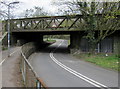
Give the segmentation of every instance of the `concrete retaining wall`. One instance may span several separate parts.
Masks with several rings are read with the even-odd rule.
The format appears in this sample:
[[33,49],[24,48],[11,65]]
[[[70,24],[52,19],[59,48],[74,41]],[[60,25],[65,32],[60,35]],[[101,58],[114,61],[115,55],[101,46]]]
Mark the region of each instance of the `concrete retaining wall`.
[[20,67],[22,75],[23,81],[24,86],[27,87],[38,87],[35,85],[40,84],[44,87],[46,86],[42,83],[41,82],[36,73],[29,62],[28,58],[29,58],[30,55],[39,49],[39,50],[49,45],[50,44],[45,43],[37,44],[39,43],[30,42],[25,44],[24,44],[21,49],[21,54],[22,52],[21,58]]
[[24,44],[21,49],[21,54],[22,52],[21,57],[20,67],[22,76],[23,80],[22,78],[24,86],[27,87],[36,87],[36,83],[35,85],[36,81],[36,77],[34,73],[31,69],[31,68],[25,60],[28,59],[29,56],[36,51],[36,43],[32,42],[31,42]]
[[22,51],[23,53],[26,57],[27,58],[33,53],[36,51],[36,43],[32,42],[31,42],[24,44],[22,47]]

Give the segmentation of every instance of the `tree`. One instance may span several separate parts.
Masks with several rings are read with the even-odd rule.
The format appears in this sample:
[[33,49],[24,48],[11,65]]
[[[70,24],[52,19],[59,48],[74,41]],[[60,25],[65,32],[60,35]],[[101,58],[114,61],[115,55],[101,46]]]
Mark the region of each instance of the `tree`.
[[43,7],[38,7],[36,6],[30,9],[26,9],[22,14],[24,14],[24,17],[36,17],[43,16],[47,16],[48,14],[44,9]]
[[[2,19],[6,17],[7,17],[7,13],[4,11],[6,10],[0,9],[0,19]],[[0,4],[0,8],[3,8],[3,4],[1,2]]]
[[[4,0],[5,1],[1,1],[0,4],[0,9],[1,7],[0,12],[0,19],[3,19],[1,20],[9,18],[8,17],[8,6],[11,2]],[[11,11],[10,12],[10,17],[11,19],[15,18],[15,16],[13,12],[15,11],[12,11],[18,7],[18,6],[14,4],[12,4],[9,6]]]
[[25,18],[26,17],[30,17],[33,16],[34,10],[32,9],[26,9],[24,13]]
[[45,12],[43,7],[34,7],[35,11],[33,15],[34,16],[47,16],[48,14],[46,11]]
[[[91,50],[90,48],[90,52],[94,53],[95,51],[96,46],[97,44],[108,36],[115,32],[116,30],[120,29],[120,21],[117,16],[116,13],[119,10],[118,5],[119,7],[119,3],[112,3],[114,2],[110,3],[106,2],[107,3],[103,3],[100,5],[104,5],[103,6],[102,10],[101,10],[95,6],[100,4],[97,3],[93,2],[91,4],[91,10],[89,14],[89,16],[87,16],[85,15],[86,23],[85,28],[87,35],[84,37],[87,38],[89,41]],[[97,15],[95,14],[100,14],[100,17],[97,16],[99,15],[95,16]],[[99,13],[98,12],[99,10]]]
[[96,45],[102,40],[106,37],[110,35],[116,31],[116,30],[120,29],[120,21],[118,17],[117,18],[118,13],[120,16],[120,2],[80,2],[80,0],[76,0],[76,1],[69,2],[65,2],[59,3],[59,5],[63,5],[63,4],[69,7],[69,11],[70,9],[73,14],[78,14],[78,13],[84,16],[83,17],[82,19],[81,17],[81,24],[79,24],[80,29],[84,30],[86,34],[84,37],[84,38],[88,39],[88,41],[90,45],[90,52],[93,53],[95,52]]

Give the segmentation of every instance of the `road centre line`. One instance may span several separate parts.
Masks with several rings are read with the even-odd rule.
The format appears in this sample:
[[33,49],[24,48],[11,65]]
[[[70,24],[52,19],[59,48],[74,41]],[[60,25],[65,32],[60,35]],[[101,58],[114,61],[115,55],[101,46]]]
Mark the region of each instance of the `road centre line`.
[[49,55],[52,60],[58,65],[67,71],[79,78],[95,86],[96,87],[98,87],[102,89],[106,89],[104,88],[111,89],[106,86],[94,80],[89,78],[82,74],[68,67],[60,62],[55,58],[53,54],[57,49],[58,48],[61,46],[64,41],[63,41],[58,45],[59,46],[55,48]]

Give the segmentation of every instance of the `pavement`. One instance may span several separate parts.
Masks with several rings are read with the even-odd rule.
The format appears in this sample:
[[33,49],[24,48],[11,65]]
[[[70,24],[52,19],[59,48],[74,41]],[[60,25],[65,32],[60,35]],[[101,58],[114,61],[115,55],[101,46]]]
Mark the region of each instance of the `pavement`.
[[[38,75],[41,80],[45,83],[47,87],[93,87],[91,88],[95,87],[95,89],[100,87],[118,87],[118,72],[113,71],[105,69],[102,68],[95,65],[76,58],[75,58],[68,53],[68,49],[67,48],[68,44],[67,44],[68,42],[64,40],[58,40],[57,42],[47,48],[33,54],[29,57],[29,60],[35,71]],[[115,88],[117,89],[119,88]]]
[[[21,85],[20,80],[19,76],[20,78],[19,67],[18,68],[19,64],[17,63],[19,63],[20,51],[20,47],[12,47],[10,50],[11,55],[10,53],[11,56],[9,58],[7,57],[8,53],[7,49],[6,51],[2,51],[2,45],[0,41],[0,88],[5,87],[20,87]],[[2,34],[2,25],[0,21],[0,38],[1,40],[3,35]]]
[[2,23],[0,21],[0,39],[2,36]]
[[[0,65],[0,89],[2,86],[2,67]],[[2,36],[2,23],[0,21],[0,40]],[[0,44],[0,61],[2,60],[2,56],[1,49],[2,51],[1,41]]]
[[11,48],[10,51],[11,54],[9,55],[11,55],[8,59],[7,56],[7,50],[2,52],[2,59],[6,61],[2,62],[2,65],[1,63],[0,67],[2,67],[2,87],[18,87],[19,83],[18,79],[19,77],[19,71],[18,66],[20,54],[20,47],[13,47],[15,48]]
[[[2,88],[2,66],[0,66],[0,88]],[[1,49],[2,51],[1,43],[0,46],[0,63],[2,60],[2,54]]]

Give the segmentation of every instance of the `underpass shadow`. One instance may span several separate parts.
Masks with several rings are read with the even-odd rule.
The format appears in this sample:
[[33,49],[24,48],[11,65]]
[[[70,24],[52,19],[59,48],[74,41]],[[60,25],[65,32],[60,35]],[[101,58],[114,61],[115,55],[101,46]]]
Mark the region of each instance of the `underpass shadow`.
[[[62,53],[62,54],[69,54],[70,53],[69,48],[65,46],[62,46],[57,48],[57,46],[51,46],[51,44],[49,44],[49,45],[41,49],[38,50],[37,52],[42,52],[42,53],[49,53],[54,51],[54,53]],[[56,48],[57,48],[57,49]],[[55,49],[56,49],[56,50]],[[54,50],[55,50],[55,51]]]

